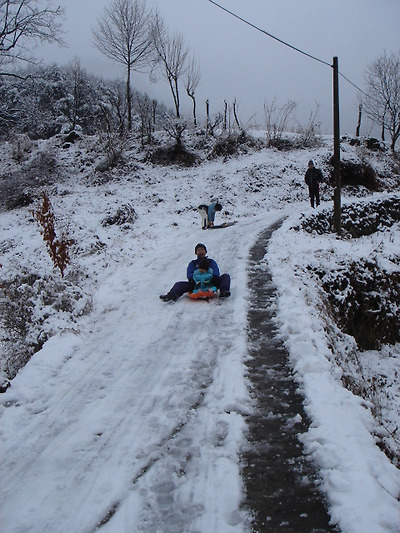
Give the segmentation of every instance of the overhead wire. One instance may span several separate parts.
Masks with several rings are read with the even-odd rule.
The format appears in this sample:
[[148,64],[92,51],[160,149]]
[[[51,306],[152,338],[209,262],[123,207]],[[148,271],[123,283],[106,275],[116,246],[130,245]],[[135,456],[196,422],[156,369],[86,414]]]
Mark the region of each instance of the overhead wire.
[[375,99],[375,98],[370,95],[363,90],[359,87],[353,82],[343,74],[339,71],[339,75],[350,84],[357,90],[361,93],[368,97],[368,98]]
[[213,0],[208,0],[208,1],[224,11],[248,25],[277,41],[286,46],[310,58],[330,67],[333,65],[308,53],[294,46],[275,36],[263,29],[243,18],[219,4]]
[[[224,7],[213,0],[208,0],[208,1],[227,13],[246,24],[280,43],[310,58],[316,61],[332,68],[333,67],[330,63],[310,54],[291,44],[277,37],[233,12]],[[339,71],[339,75],[360,92],[369,98],[373,98],[364,91],[348,78]]]

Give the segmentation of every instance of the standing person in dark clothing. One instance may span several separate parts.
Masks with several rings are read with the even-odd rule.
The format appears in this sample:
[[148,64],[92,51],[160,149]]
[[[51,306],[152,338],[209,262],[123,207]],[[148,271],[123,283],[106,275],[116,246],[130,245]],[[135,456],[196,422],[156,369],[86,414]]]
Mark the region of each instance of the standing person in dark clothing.
[[305,174],[305,181],[308,186],[309,190],[309,194],[311,206],[314,208],[314,202],[316,202],[316,206],[320,205],[319,188],[319,183],[323,181],[323,177],[322,173],[320,169],[315,168],[314,164],[311,159],[308,163],[308,168]]
[[211,285],[219,289],[219,298],[226,298],[230,296],[230,278],[229,274],[220,274],[219,268],[215,260],[206,257],[207,251],[206,246],[199,242],[195,247],[195,253],[197,257],[188,264],[187,271],[187,281],[180,281],[176,282],[167,294],[160,295],[160,299],[166,302],[174,302],[185,293],[192,292],[195,288],[196,283],[193,277],[196,270],[204,259],[208,258],[208,264],[213,273]]

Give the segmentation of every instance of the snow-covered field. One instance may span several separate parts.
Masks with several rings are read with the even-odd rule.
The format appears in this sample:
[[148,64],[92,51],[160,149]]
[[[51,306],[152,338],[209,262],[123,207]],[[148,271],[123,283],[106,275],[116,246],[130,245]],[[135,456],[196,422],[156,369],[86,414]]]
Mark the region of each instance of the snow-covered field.
[[[207,161],[193,168],[159,167],[140,162],[135,148],[128,152],[126,166],[109,174],[94,174],[97,153],[94,140],[82,140],[68,150],[51,147],[61,164],[62,181],[47,190],[61,231],[66,228],[75,242],[64,283],[80,287],[75,306],[93,309],[80,317],[46,304],[45,289],[35,299],[34,316],[51,337],[14,379],[1,400],[1,533],[38,533],[93,532],[100,522],[104,533],[155,532],[229,533],[249,531],[249,518],[240,506],[245,497],[239,456],[246,436],[245,416],[252,408],[244,363],[247,357],[248,253],[261,231],[284,216],[284,225],[274,234],[262,266],[270,268],[278,290],[278,320],[312,425],[301,439],[320,473],[322,490],[327,494],[332,521],[345,533],[387,533],[400,531],[400,472],[377,446],[374,435],[379,432],[368,402],[344,388],[331,337],[336,332],[323,310],[320,288],[307,269],[308,264],[331,269],[345,257],[369,257],[377,253],[387,268],[399,269],[400,229],[397,223],[390,230],[355,240],[337,240],[334,235],[319,236],[292,229],[311,212],[302,176],[311,157],[325,174],[329,145],[316,149],[285,152],[267,149],[230,159]],[[4,281],[28,271],[55,281],[61,277],[54,269],[29,206],[1,213],[1,272]],[[183,279],[196,242],[205,242],[210,256],[232,277],[232,296],[225,301],[193,302],[184,296],[173,305],[160,301],[158,295],[167,292],[174,281]],[[385,406],[385,420],[399,428],[399,345],[363,357],[365,374],[384,373],[391,385],[392,404]],[[235,226],[213,231],[202,231],[196,205],[218,198],[224,207],[216,222],[239,220]],[[138,218],[122,226],[102,224],[124,204],[133,207]],[[324,184],[320,210],[332,209],[331,190]],[[340,349],[355,352],[354,340],[338,333]],[[373,165],[380,170],[387,164],[380,156],[371,156]],[[357,150],[346,145],[344,157],[359,158]],[[10,159],[10,146],[2,146],[2,163]]]

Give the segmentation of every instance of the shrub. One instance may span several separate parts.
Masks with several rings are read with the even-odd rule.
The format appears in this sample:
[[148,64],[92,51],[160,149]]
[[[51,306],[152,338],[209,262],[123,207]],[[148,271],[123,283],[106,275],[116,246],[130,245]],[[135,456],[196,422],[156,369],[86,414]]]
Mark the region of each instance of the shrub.
[[29,155],[32,149],[33,143],[26,134],[16,134],[11,141],[12,157],[15,161],[19,163],[28,158]]
[[[377,180],[377,176],[373,168],[368,163],[357,163],[349,161],[341,161],[340,169],[341,171],[341,182],[343,187],[350,186],[363,186],[371,191],[375,191],[379,190],[379,184]],[[334,182],[333,157],[331,158],[330,163],[332,167],[330,174],[330,182],[333,186]]]
[[213,158],[223,157],[226,159],[231,156],[247,153],[250,148],[259,148],[260,144],[243,130],[240,134],[232,133],[226,136],[221,136],[214,145],[210,155],[209,154],[209,159],[215,159]]
[[189,167],[193,166],[197,164],[198,160],[197,156],[193,153],[188,151],[183,145],[174,144],[173,146],[165,147],[161,147],[148,154],[148,158],[150,162],[154,164],[165,165],[165,166],[174,164],[185,167]]
[[67,234],[63,233],[60,238],[57,238],[54,225],[55,221],[55,218],[49,198],[45,192],[42,196],[43,197],[42,204],[39,210],[34,213],[38,223],[41,227],[41,232],[51,258],[55,267],[59,269],[63,278],[65,269],[70,262],[69,249],[74,242],[74,240],[68,238]]
[[2,332],[1,343],[1,374],[11,380],[16,374],[43,345],[48,338],[64,328],[70,328],[77,318],[90,312],[92,305],[91,298],[84,294],[82,290],[71,282],[66,280],[56,279],[51,275],[43,277],[39,274],[25,271],[12,279],[3,281],[0,287],[0,319]]
[[116,225],[132,224],[137,218],[136,213],[134,209],[129,203],[120,207],[117,211],[115,215],[110,215],[104,220],[102,224],[103,226]]
[[394,344],[400,341],[400,318],[397,311],[397,304],[400,300],[400,272],[385,272],[373,261],[361,261],[345,265],[340,270],[328,273],[322,272],[317,272],[322,282],[322,286],[327,294],[330,303],[337,323],[343,332],[352,336],[361,350],[368,350],[379,349],[382,344]]
[[[342,207],[342,226],[343,232],[347,237],[357,238],[363,236],[367,236],[391,226],[395,223],[400,221],[400,198],[393,195],[393,197],[375,201],[367,204],[354,204]],[[319,212],[303,221],[302,228],[308,232],[315,232],[319,234],[334,232],[333,221],[333,213]]]

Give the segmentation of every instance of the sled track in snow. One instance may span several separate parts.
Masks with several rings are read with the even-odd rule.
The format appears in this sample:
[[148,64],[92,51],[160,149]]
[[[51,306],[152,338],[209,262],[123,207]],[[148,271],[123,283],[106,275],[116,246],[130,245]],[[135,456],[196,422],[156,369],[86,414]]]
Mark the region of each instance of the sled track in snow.
[[262,233],[250,252],[249,265],[249,284],[252,295],[248,318],[249,360],[247,364],[248,376],[252,385],[252,394],[257,411],[248,418],[249,436],[249,445],[243,456],[243,473],[247,496],[245,506],[252,514],[252,528],[256,533],[273,532],[313,533],[339,531],[330,525],[324,497],[317,487],[318,480],[312,465],[303,454],[298,435],[307,431],[309,424],[303,406],[303,398],[299,392],[288,363],[288,354],[282,342],[277,336],[275,321],[276,292],[267,266],[263,262],[271,235],[281,225],[280,221]]
[[[155,463],[163,458],[169,451],[169,447],[180,432],[187,424],[193,414],[201,405],[205,397],[205,390],[209,384],[208,383],[200,393],[198,398],[195,403],[188,408],[187,418],[179,423],[163,441],[157,444],[157,451],[149,457],[147,462],[142,467],[136,476],[131,480],[131,484],[135,485],[141,477],[145,475]],[[111,520],[120,507],[123,502],[119,501],[110,506],[110,507],[105,513],[103,517],[94,528],[91,533],[94,533],[98,531]]]

